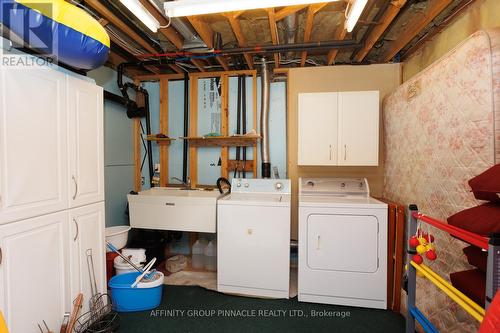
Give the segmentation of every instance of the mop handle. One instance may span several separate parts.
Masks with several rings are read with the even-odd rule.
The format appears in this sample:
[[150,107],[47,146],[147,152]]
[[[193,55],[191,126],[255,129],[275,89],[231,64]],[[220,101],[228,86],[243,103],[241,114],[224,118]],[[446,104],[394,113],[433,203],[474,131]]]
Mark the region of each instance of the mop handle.
[[120,252],[119,251],[115,246],[108,241],[106,241],[107,246],[113,251],[119,255],[120,257],[128,263],[135,269],[139,272],[141,273],[145,272],[142,269],[137,266],[130,260]]

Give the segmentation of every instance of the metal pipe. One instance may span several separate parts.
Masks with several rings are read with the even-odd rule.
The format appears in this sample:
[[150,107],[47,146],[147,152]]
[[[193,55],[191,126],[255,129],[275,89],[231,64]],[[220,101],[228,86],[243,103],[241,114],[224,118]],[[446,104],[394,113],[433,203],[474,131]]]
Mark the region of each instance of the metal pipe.
[[354,40],[334,40],[332,41],[320,41],[303,43],[299,43],[280,45],[267,44],[258,46],[234,48],[230,49],[216,50],[212,53],[208,53],[202,55],[190,52],[176,52],[152,54],[144,54],[138,57],[144,58],[159,57],[168,57],[173,58],[176,60],[187,60],[197,58],[205,58],[219,56],[225,56],[249,53],[276,53],[290,51],[301,51],[308,50],[306,51],[329,49],[354,49],[363,47],[365,45]]
[[[189,118],[188,120],[189,114],[189,77],[188,73],[185,73],[184,76],[184,124],[183,134],[185,138],[188,136]],[[183,172],[182,179],[185,184],[188,180],[187,172],[188,150],[188,141],[183,139]]]
[[261,173],[262,178],[271,178],[271,167],[269,153],[269,132],[268,128],[269,122],[269,103],[270,87],[269,72],[265,58],[262,58],[261,63],[261,109],[260,126],[262,139],[261,140],[261,163],[262,168]]

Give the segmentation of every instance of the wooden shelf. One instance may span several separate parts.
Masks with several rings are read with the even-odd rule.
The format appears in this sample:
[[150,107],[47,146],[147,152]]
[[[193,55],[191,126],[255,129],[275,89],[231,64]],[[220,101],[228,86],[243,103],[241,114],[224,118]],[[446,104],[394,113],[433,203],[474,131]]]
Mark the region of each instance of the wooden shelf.
[[154,135],[148,135],[146,138],[147,141],[155,141],[158,145],[162,146],[166,146],[170,145],[171,141],[176,140],[173,138],[162,138],[157,137]]
[[250,136],[229,136],[207,137],[181,137],[180,139],[187,140],[192,147],[248,147],[256,145],[259,138],[261,137],[257,135]]

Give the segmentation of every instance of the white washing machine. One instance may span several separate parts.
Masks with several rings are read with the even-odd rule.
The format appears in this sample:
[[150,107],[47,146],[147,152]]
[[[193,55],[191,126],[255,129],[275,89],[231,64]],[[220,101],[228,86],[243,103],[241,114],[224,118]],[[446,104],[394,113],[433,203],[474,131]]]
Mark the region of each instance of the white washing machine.
[[291,181],[287,179],[232,179],[232,193],[218,200],[217,213],[217,234],[218,254],[217,277],[218,291],[222,292],[276,298],[289,298],[290,212]]
[[371,197],[367,180],[363,178],[299,178],[299,256],[298,301],[386,309],[387,303],[387,205]]

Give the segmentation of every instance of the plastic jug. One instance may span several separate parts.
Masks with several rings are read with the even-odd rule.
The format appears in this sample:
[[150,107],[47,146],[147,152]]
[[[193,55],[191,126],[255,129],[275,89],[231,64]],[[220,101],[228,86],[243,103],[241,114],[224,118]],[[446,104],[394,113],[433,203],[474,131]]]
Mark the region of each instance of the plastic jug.
[[192,249],[192,262],[191,264],[193,269],[203,269],[205,266],[205,258],[204,251],[206,246],[202,240],[199,239],[193,244]]
[[216,271],[217,269],[217,246],[215,241],[210,241],[206,247],[204,252],[205,256],[205,269],[209,271]]

